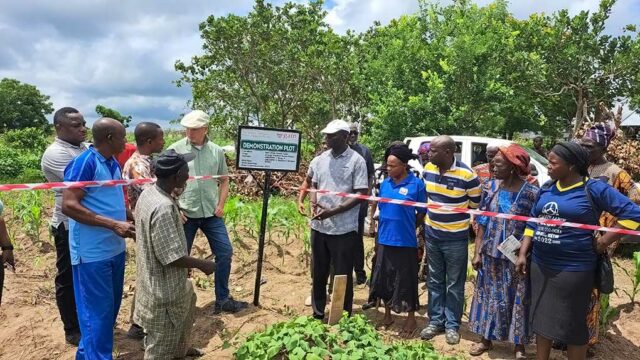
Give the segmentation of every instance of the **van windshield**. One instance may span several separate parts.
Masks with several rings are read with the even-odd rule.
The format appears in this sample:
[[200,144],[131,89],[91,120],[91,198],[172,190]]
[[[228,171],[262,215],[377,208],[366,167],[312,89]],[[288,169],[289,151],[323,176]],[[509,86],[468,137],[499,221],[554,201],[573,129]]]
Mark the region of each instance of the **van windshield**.
[[548,160],[539,154],[533,149],[528,147],[522,146],[529,155],[530,157],[534,159],[538,162],[545,167],[548,165]]

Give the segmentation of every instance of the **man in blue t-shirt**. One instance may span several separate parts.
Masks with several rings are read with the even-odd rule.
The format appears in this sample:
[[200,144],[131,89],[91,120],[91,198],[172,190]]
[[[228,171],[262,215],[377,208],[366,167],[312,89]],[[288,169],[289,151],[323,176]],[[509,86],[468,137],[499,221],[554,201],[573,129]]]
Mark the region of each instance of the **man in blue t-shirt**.
[[[113,346],[113,330],[122,298],[125,263],[125,243],[123,237],[135,237],[135,226],[126,220],[131,218],[125,207],[122,186],[112,187],[74,188],[63,190],[62,212],[69,217],[69,244],[73,276],[74,290],[80,327],[81,338],[75,359],[96,358],[111,359]],[[92,128],[94,145],[71,161],[64,171],[64,180],[69,182],[115,180],[121,179],[121,170],[114,156],[124,150],[126,132],[122,124],[111,118],[101,118],[95,122]]]

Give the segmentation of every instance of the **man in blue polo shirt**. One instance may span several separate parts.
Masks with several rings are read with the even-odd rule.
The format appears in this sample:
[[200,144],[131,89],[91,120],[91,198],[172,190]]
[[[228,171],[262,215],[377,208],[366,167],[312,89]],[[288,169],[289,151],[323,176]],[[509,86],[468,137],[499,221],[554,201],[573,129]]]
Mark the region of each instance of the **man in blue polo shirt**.
[[[421,333],[421,337],[427,340],[446,330],[446,340],[451,346],[460,342],[459,329],[464,306],[464,288],[467,267],[469,231],[469,215],[442,210],[429,209],[425,221],[425,233],[429,272],[427,281],[428,293],[428,311],[430,322]],[[465,164],[455,159],[456,145],[450,136],[437,136],[430,144],[430,162],[426,165],[423,175],[426,185],[428,204],[449,206],[459,208],[477,208],[480,201],[481,192],[479,180],[474,172]]]
[[[81,338],[76,355],[76,359],[112,359],[113,329],[122,298],[125,264],[125,243],[123,237],[135,237],[135,228],[132,223],[127,222],[128,214],[125,207],[122,187],[104,187],[65,189],[63,193],[62,212],[69,217],[69,243],[73,276],[74,291],[81,334]],[[124,150],[126,132],[122,124],[111,118],[101,118],[95,122],[92,128],[94,145],[71,161],[64,171],[64,181],[88,181],[121,180],[121,170],[114,156]]]

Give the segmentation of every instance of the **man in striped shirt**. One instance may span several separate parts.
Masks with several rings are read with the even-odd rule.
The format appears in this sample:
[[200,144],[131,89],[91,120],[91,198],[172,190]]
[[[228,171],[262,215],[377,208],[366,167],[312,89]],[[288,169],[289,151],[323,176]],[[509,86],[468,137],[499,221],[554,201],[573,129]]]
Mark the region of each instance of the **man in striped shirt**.
[[[469,215],[441,210],[428,209],[425,230],[427,245],[429,273],[427,282],[428,292],[428,310],[430,322],[420,335],[423,339],[428,340],[446,330],[446,342],[452,345],[460,342],[459,330],[464,304],[464,286],[466,277],[468,250]],[[456,143],[448,136],[439,136],[432,141],[429,154],[430,162],[426,165],[423,175],[426,184],[428,203],[463,208],[477,208],[480,201],[481,191],[477,175],[465,164],[455,159]]]

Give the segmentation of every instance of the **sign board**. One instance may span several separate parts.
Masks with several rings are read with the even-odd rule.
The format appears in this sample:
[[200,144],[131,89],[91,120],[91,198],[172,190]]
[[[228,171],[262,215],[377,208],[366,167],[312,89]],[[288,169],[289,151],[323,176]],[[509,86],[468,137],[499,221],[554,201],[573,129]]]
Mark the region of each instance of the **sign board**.
[[238,132],[237,151],[236,161],[238,169],[247,170],[281,171],[290,172],[297,172],[299,168],[300,158],[301,132],[294,130],[279,129],[247,126],[240,126]]

